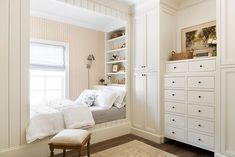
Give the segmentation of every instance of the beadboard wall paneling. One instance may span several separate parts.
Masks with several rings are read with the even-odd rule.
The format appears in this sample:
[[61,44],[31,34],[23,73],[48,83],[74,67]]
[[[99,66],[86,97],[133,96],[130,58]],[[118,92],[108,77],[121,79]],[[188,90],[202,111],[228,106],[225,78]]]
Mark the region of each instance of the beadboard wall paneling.
[[20,104],[21,106],[20,99],[20,90],[21,84],[20,86],[21,81],[20,76],[20,67],[21,69],[20,61],[21,57],[20,56],[21,52],[20,47],[20,26],[20,10],[21,8],[20,1],[10,0],[10,11],[11,9],[10,18],[10,23],[9,40],[9,44],[11,45],[9,49],[9,85],[8,89],[10,94],[9,97],[9,146],[15,146],[20,144],[21,131],[20,126]]
[[0,151],[10,147],[14,147],[19,145],[25,141],[25,132],[26,124],[28,124],[29,116],[25,117],[25,115],[29,115],[29,110],[24,106],[29,106],[28,99],[22,97],[26,96],[21,92],[25,92],[28,87],[28,82],[26,83],[22,78],[28,77],[29,70],[26,68],[29,62],[29,60],[24,56],[28,56],[28,43],[29,33],[27,33],[29,29],[29,0],[23,0],[19,1],[11,0],[1,0],[0,3],[0,35],[0,47],[1,51],[0,56],[0,71],[1,75],[0,80],[0,125]]
[[8,138],[8,123],[9,121],[8,114],[8,72],[9,74],[8,67],[8,55],[9,47],[8,43],[9,37],[9,33],[8,35],[9,29],[8,25],[9,21],[9,0],[1,0],[0,3],[0,12],[1,10],[0,17],[0,43],[0,51],[1,49],[0,56],[0,74],[1,72],[0,81],[0,125],[0,133],[1,131],[0,138],[0,149],[7,148],[9,143]]
[[105,42],[105,36],[104,32],[101,32],[64,23],[57,22],[36,17],[31,17],[31,39],[39,39],[55,41],[63,42],[69,44],[69,83],[70,83],[69,87],[70,99],[74,100],[78,97],[83,90],[88,88],[88,72],[86,67],[87,59],[88,54],[94,54],[96,60],[94,61],[90,70],[90,87],[97,85],[99,80],[104,77],[104,63],[105,65],[104,59],[105,45],[104,40]]

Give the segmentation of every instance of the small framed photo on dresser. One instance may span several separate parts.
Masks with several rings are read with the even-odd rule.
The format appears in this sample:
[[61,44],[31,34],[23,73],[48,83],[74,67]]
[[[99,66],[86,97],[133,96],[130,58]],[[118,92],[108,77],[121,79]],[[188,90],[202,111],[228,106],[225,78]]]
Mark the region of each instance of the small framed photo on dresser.
[[119,68],[118,64],[113,64],[112,67],[112,71],[113,73],[117,73]]

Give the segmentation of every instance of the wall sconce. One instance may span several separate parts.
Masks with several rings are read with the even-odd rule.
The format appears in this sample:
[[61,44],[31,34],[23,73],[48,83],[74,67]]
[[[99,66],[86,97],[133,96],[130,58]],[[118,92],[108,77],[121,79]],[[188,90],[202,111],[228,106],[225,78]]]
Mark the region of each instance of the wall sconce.
[[93,54],[89,54],[87,58],[87,66],[86,66],[88,70],[88,89],[90,89],[90,70],[92,63],[95,59],[94,55]]
[[91,55],[88,55],[87,62],[88,60],[87,67],[89,69],[90,69],[92,64],[92,61],[96,60],[95,59],[94,55],[93,54],[89,54]]

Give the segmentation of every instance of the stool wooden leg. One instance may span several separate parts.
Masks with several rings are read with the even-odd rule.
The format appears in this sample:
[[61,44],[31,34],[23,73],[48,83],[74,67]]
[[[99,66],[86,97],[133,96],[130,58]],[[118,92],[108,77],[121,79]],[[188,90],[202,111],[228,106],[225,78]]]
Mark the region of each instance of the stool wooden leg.
[[79,149],[78,153],[78,157],[82,157],[82,149]]
[[90,157],[90,136],[87,144],[87,156]]
[[50,145],[49,147],[51,152],[50,153],[50,157],[54,157],[54,149],[53,145]]
[[66,149],[63,149],[63,157],[66,157]]

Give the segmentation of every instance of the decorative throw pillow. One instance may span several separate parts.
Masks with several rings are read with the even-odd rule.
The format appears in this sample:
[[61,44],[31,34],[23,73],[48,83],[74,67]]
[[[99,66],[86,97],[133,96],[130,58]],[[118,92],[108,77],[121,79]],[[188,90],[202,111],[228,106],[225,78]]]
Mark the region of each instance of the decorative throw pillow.
[[121,108],[125,106],[124,98],[126,97],[126,90],[122,88],[114,87],[110,87],[106,89],[102,89],[105,91],[108,91],[115,92],[117,97],[114,103],[114,107],[115,106],[119,108]]
[[114,103],[117,98],[117,94],[114,92],[110,90],[101,90],[98,92],[98,96],[95,101],[95,106],[99,106],[103,108],[108,109],[112,107]]
[[86,89],[88,90],[84,90],[76,100],[75,103],[79,103],[77,104],[81,103],[89,107],[93,105],[98,95],[97,96],[97,91],[95,90],[90,90]]

